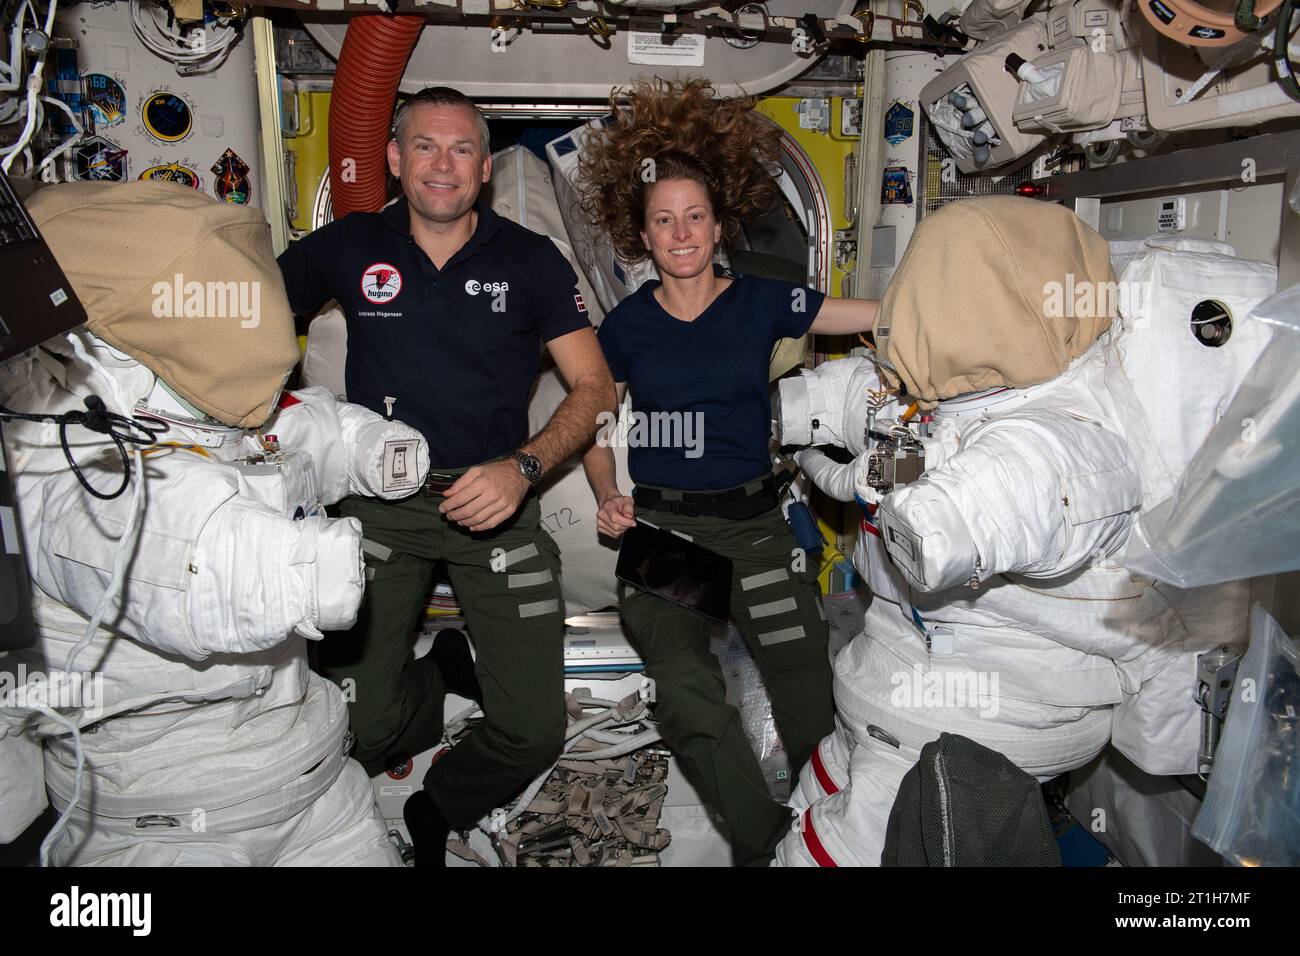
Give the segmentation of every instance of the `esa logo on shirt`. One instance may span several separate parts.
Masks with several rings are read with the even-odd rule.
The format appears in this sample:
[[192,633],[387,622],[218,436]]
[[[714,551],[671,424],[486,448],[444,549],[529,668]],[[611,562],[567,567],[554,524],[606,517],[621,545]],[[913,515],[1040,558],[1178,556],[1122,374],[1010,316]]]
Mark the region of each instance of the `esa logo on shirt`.
[[364,296],[370,302],[380,304],[391,302],[401,292],[402,278],[400,271],[390,264],[380,262],[368,266],[363,272],[361,280],[361,289]]
[[466,293],[472,296],[476,296],[481,292],[496,294],[508,291],[508,281],[484,283],[472,279],[467,281],[464,287]]

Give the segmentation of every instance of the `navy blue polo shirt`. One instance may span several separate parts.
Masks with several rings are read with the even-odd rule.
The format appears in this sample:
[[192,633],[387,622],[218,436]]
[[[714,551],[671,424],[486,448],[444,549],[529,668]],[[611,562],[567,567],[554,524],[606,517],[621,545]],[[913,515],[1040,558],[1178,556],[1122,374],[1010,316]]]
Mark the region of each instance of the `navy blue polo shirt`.
[[754,277],[736,278],[693,323],[678,320],[661,307],[654,295],[658,280],[646,282],[608,314],[597,335],[615,381],[629,383],[633,415],[628,435],[629,469],[633,482],[687,490],[717,490],[737,486],[770,473],[769,437],[771,416],[768,375],[772,349],[780,338],[798,338],[807,332],[824,302],[824,294],[790,282]]
[[573,269],[551,240],[499,216],[484,203],[477,204],[477,224],[471,239],[439,270],[411,237],[405,198],[377,213],[353,213],[316,230],[291,245],[278,259],[294,315],[312,315],[333,298],[347,317],[348,346],[345,376],[348,400],[385,414],[385,397],[395,398],[391,416],[419,430],[429,442],[432,466],[450,468],[469,466],[507,454],[528,440],[527,406],[530,389],[539,371],[540,343],[591,326]]

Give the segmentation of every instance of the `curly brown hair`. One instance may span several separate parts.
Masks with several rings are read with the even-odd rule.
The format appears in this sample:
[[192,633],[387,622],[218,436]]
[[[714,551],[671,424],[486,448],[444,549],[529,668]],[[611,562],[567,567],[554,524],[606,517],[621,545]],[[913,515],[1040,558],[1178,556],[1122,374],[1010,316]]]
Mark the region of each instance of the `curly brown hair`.
[[608,233],[616,252],[627,261],[641,261],[649,256],[639,236],[645,226],[645,207],[649,191],[659,181],[689,178],[705,188],[726,241],[735,238],[741,223],[771,208],[780,193],[774,174],[780,147],[780,129],[753,113],[754,97],[717,98],[709,80],[668,81],[657,77],[637,82],[631,89],[614,89],[609,100],[613,118],[598,134],[589,136],[579,167],[580,203],[590,222]]

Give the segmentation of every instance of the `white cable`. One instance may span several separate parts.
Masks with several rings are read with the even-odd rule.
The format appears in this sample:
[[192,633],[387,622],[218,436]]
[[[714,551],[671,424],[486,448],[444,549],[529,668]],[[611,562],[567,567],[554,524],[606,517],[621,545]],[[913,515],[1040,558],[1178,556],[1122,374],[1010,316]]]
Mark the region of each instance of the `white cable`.
[[20,106],[21,100],[15,96],[9,96],[0,107],[0,124],[6,124],[15,121],[20,112]]
[[67,827],[69,818],[80,801],[84,769],[85,754],[78,728],[73,721],[49,707],[39,704],[31,704],[31,709],[39,712],[54,722],[62,726],[71,734],[76,758],[73,792],[70,801],[53,826],[42,841],[39,853],[39,860],[42,867],[48,867],[48,857],[50,849]]
[[[115,552],[111,579],[87,626],[84,636],[69,652],[63,669],[70,673],[77,656],[92,640],[104,615],[119,597],[130,555],[135,552],[136,536],[143,510],[144,464],[139,445],[132,443],[136,476],[136,483],[130,515]],[[76,333],[68,333],[67,338],[73,347],[74,353],[108,383],[120,414],[127,414],[130,410],[117,383],[88,352]]]
[[[136,533],[143,510],[144,462],[139,446],[132,444],[136,474],[136,487],[133,495],[132,510],[114,556],[112,577],[88,624],[81,641],[70,650],[63,665],[64,672],[71,675],[77,657],[93,638],[104,615],[120,595],[130,555],[135,551]],[[34,704],[34,708],[66,729],[72,736],[76,759],[73,793],[67,806],[42,842],[40,856],[42,866],[48,865],[48,853],[54,842],[66,829],[68,820],[79,804],[84,776],[84,751],[79,730],[71,720],[44,706]],[[99,376],[107,382],[119,410],[127,408],[120,388],[116,382],[89,353],[75,332],[66,336],[75,353]]]
[[52,104],[63,110],[69,117],[74,127],[74,132],[59,146],[48,154],[37,167],[36,174],[47,181],[54,182],[53,178],[46,178],[45,173],[48,169],[53,175],[51,164],[61,156],[68,152],[81,141],[84,135],[84,129],[75,114],[68,105],[58,98],[42,95],[41,100]]
[[[44,55],[38,58],[32,75],[27,79],[26,121],[18,140],[4,152],[4,160],[0,163],[0,167],[6,174],[10,172],[14,159],[27,148],[31,138],[35,131],[38,118],[41,114],[39,99],[39,92],[41,88],[41,74],[44,64]],[[30,169],[30,160],[27,168]]]
[[[223,63],[239,34],[234,27],[225,22],[211,28],[202,22],[187,33],[179,28],[171,29],[158,19],[159,5],[151,0],[130,0],[130,10],[133,29],[142,44],[154,54],[177,65],[178,72],[195,73],[215,69]],[[196,47],[189,37],[202,37],[202,45]],[[146,13],[143,5],[150,2],[150,12]]]
[[[17,142],[4,153],[4,160],[0,163],[0,167],[7,175],[17,155],[26,149],[42,113],[39,99],[41,92],[42,80],[47,54],[50,49],[48,45],[38,56],[27,79],[27,121]],[[57,0],[50,0],[43,31],[47,37],[51,36],[57,7]],[[29,1],[20,12],[25,13],[30,3]],[[27,171],[31,170],[30,158]]]
[[16,92],[22,87],[21,83],[23,56],[22,32],[26,16],[29,12],[36,18],[30,0],[25,0],[16,15],[10,34],[10,55],[14,57],[13,65],[6,65],[10,75],[9,81],[0,85],[0,92]]

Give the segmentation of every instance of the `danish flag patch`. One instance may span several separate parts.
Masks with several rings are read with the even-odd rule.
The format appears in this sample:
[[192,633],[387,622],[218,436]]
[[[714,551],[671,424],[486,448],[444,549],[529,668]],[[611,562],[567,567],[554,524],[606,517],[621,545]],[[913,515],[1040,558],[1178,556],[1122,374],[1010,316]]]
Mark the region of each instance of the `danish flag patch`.
[[581,294],[575,294],[574,298],[576,306],[579,312],[586,313],[587,311],[583,297]]

